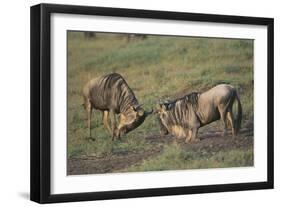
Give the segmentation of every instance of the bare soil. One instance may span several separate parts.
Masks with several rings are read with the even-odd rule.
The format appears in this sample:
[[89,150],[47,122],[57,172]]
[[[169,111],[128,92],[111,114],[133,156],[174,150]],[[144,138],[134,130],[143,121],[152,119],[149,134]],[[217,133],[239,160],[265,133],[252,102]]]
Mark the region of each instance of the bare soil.
[[[162,152],[163,148],[163,144],[171,144],[175,142],[175,138],[170,135],[162,136],[158,134],[149,134],[145,139],[153,146],[151,149],[138,152],[133,152],[126,154],[107,155],[102,157],[90,156],[85,157],[81,158],[68,158],[68,175],[95,174],[108,173],[113,172],[120,171],[134,165],[140,164],[142,161],[158,155]],[[199,134],[200,142],[186,143],[182,140],[179,140],[177,143],[186,150],[199,151],[203,150],[209,153],[215,153],[221,151],[227,151],[235,149],[248,149],[252,148],[254,143],[253,136],[253,122],[251,121],[246,123],[237,136],[233,138],[231,134],[227,134],[226,136],[221,136],[221,130],[213,127],[203,128],[199,130]]]

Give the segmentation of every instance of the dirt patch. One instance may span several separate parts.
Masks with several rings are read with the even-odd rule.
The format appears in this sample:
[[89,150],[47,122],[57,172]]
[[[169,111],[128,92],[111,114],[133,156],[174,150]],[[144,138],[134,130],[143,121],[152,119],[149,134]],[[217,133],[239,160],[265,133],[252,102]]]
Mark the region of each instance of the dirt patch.
[[[124,154],[109,155],[100,157],[90,156],[85,157],[81,158],[72,158],[68,159],[68,175],[95,174],[108,173],[113,172],[120,171],[134,165],[140,164],[142,161],[161,154],[164,144],[173,144],[176,140],[170,135],[162,136],[154,134],[148,134],[146,138],[145,138],[147,142],[153,146],[151,149],[137,152],[131,152]],[[191,151],[199,151],[211,153],[216,153],[222,151],[227,151],[235,149],[248,149],[253,148],[253,122],[248,122],[243,129],[240,130],[239,135],[234,138],[229,134],[223,137],[221,135],[221,130],[211,127],[201,131],[198,136],[202,141],[191,143],[186,143],[182,140],[177,141],[177,144],[186,150]]]
[[160,148],[155,148],[157,149],[148,150],[136,153],[132,153],[124,155],[124,154],[108,156],[100,157],[89,156],[84,158],[78,158],[68,159],[68,175],[94,174],[107,173],[120,170],[142,161],[150,157],[160,153],[162,149]]

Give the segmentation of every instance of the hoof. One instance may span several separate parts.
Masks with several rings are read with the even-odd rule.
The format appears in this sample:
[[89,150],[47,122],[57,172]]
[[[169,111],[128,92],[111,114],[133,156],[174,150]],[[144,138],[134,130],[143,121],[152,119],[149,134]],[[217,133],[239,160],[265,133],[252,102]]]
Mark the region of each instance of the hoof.
[[200,142],[200,139],[198,138],[194,139],[190,139],[187,141],[184,142],[186,143],[195,143]]
[[175,146],[178,146],[178,144],[177,140],[173,140],[172,144]]
[[191,142],[191,140],[189,139],[187,140],[185,140],[186,145],[187,144]]
[[199,142],[202,141],[198,138],[195,139],[191,142],[196,142],[194,143]]
[[117,140],[121,141],[121,137],[119,136],[115,136],[117,135],[113,136],[112,137],[112,141]]
[[116,137],[117,136],[113,135],[111,137],[113,142],[116,138]]
[[223,131],[221,135],[223,137],[227,136],[227,131]]

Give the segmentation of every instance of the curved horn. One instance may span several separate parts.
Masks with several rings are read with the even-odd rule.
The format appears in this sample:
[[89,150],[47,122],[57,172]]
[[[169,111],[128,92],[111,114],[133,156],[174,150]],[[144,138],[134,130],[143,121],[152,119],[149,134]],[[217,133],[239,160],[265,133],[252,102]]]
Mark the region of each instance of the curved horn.
[[143,104],[140,104],[136,106],[133,106],[133,109],[136,111],[141,108]]

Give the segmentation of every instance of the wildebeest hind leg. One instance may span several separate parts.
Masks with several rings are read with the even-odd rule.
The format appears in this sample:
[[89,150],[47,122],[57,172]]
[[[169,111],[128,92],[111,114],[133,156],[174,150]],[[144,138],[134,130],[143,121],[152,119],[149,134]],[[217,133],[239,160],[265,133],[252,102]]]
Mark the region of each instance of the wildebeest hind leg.
[[104,126],[108,131],[110,135],[112,135],[112,131],[110,127],[108,121],[109,121],[108,118],[109,120],[108,114],[109,116],[109,111],[105,110],[103,113],[103,122]]
[[227,125],[226,114],[227,114],[225,109],[222,108],[224,107],[219,107],[219,111],[221,119],[222,120],[224,129],[223,130],[222,136],[225,136],[227,132]]
[[197,139],[198,128],[193,128],[191,131],[192,135],[191,133],[191,140],[192,142],[199,141],[198,137]]
[[234,138],[235,134],[234,123],[234,119],[232,111],[228,111],[230,112],[227,112],[227,117],[230,123],[232,132],[232,135]]

